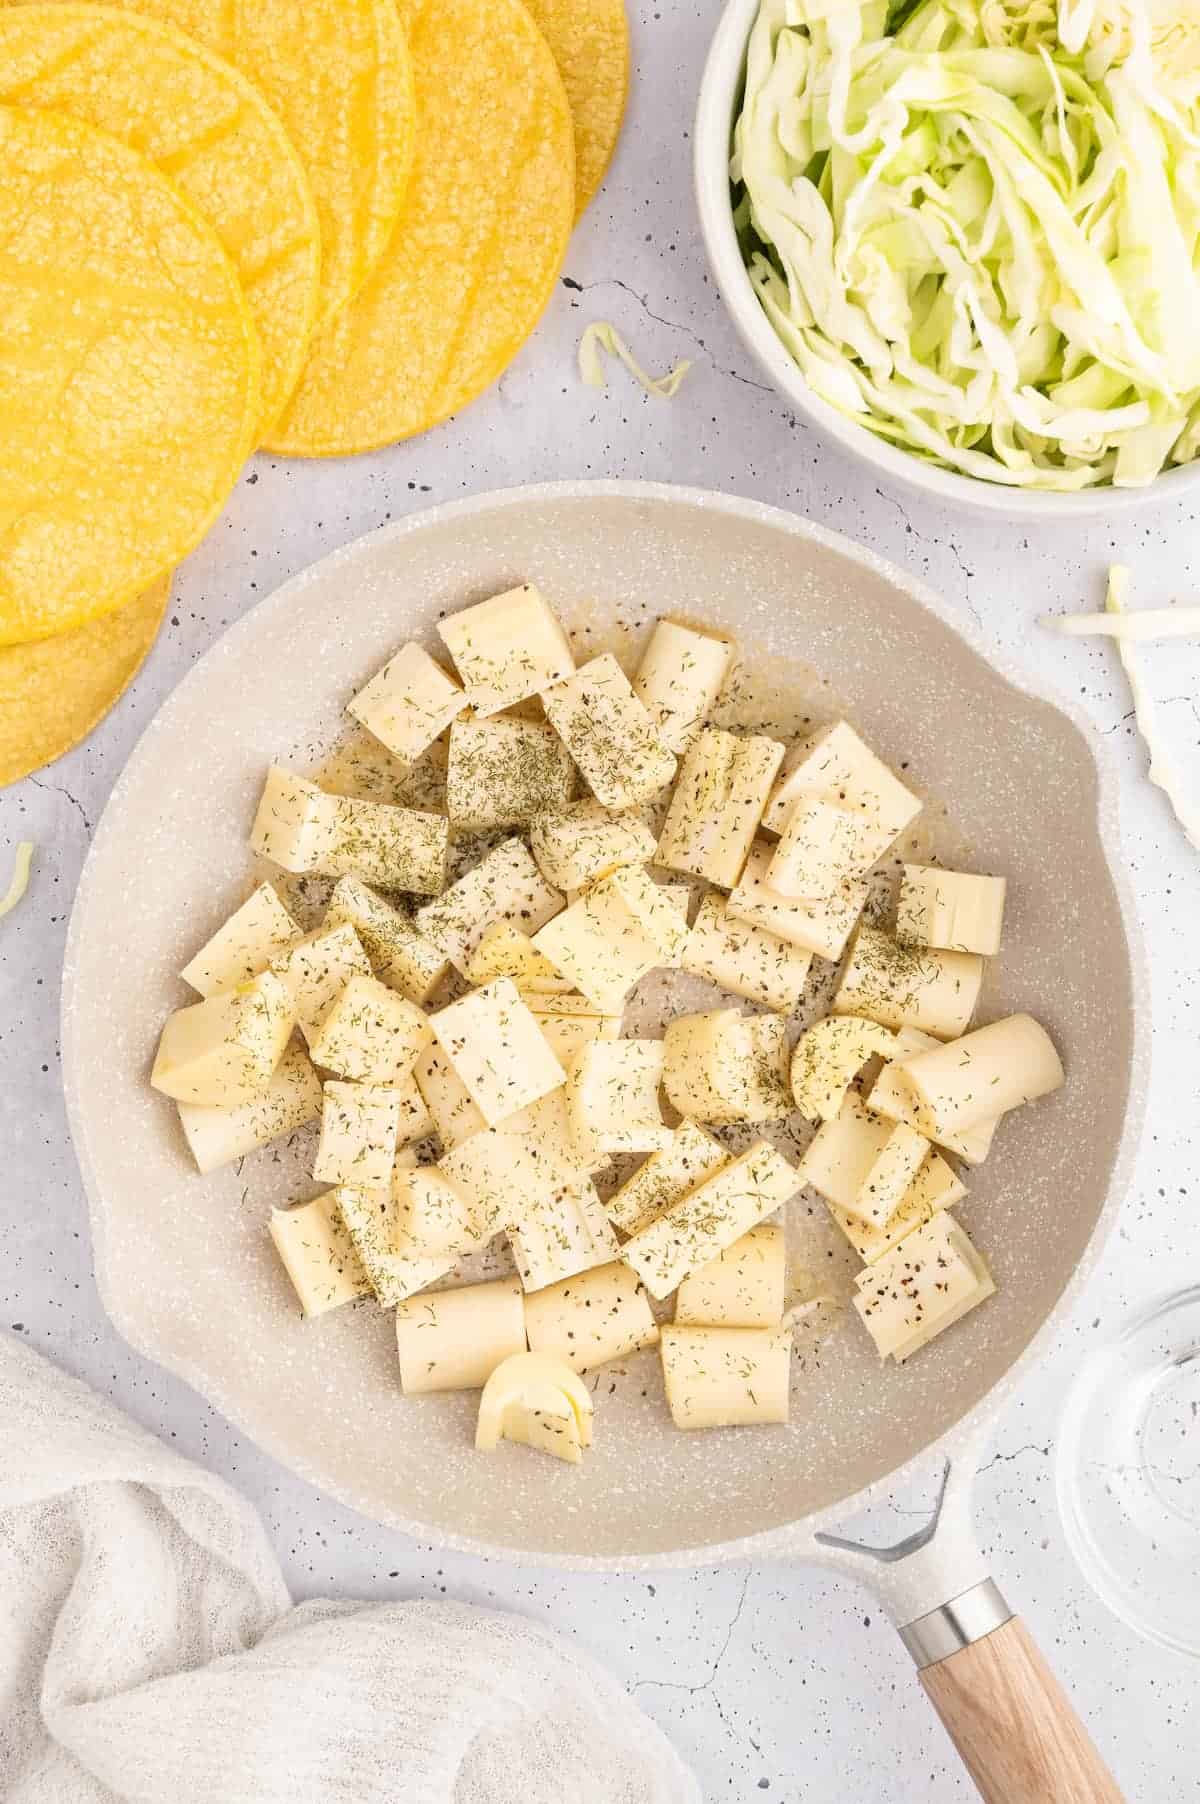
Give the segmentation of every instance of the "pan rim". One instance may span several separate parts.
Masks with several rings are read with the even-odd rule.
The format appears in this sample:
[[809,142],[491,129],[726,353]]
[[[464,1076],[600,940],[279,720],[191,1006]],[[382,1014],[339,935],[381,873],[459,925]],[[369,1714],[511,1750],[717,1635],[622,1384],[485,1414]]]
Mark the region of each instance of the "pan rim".
[[[62,1069],[69,1128],[88,1206],[97,1290],[105,1312],[123,1339],[141,1355],[178,1377],[281,1466],[373,1522],[457,1553],[545,1570],[635,1573],[811,1555],[815,1531],[854,1515],[914,1472],[936,1451],[951,1455],[985,1430],[1064,1320],[1101,1258],[1129,1185],[1144,1118],[1149,1067],[1148,968],[1133,896],[1121,853],[1118,811],[1118,769],[1110,748],[1077,705],[996,650],[983,628],[963,619],[932,588],[869,548],[798,514],[751,498],[691,486],[626,479],[569,479],[489,491],[416,511],[352,540],[297,572],[228,627],[167,696],[138,740],[106,803],[79,877],[65,947],[61,999]],[[169,1354],[114,1302],[108,1272],[107,1211],[88,1158],[76,1072],[80,1055],[73,996],[86,904],[106,832],[135,764],[168,727],[174,704],[201,678],[213,657],[231,655],[264,611],[286,607],[291,597],[369,544],[395,543],[435,525],[489,511],[588,498],[638,500],[725,513],[824,547],[903,591],[956,635],[1014,690],[1054,710],[1076,728],[1097,772],[1097,832],[1118,902],[1131,976],[1132,1014],[1128,1096],[1118,1149],[1104,1198],[1085,1250],[1038,1330],[993,1385],[949,1430],[931,1439],[861,1490],[785,1524],[728,1540],[644,1553],[593,1555],[543,1552],[479,1539],[384,1511],[287,1452],[271,1429],[253,1425],[191,1357]]]

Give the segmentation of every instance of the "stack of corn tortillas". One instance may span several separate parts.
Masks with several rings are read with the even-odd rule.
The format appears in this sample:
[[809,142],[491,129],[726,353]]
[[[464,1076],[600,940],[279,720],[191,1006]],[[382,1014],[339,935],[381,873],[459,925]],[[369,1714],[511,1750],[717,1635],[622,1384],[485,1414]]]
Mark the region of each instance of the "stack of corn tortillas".
[[170,572],[212,525],[255,446],[297,456],[348,456],[416,434],[461,408],[501,373],[533,328],[551,292],[574,221],[599,184],[617,136],[627,88],[628,49],[623,0],[232,0],[137,0],[118,5],[0,3],[0,785],[12,782],[78,744],[119,697],[152,645],[170,594]]

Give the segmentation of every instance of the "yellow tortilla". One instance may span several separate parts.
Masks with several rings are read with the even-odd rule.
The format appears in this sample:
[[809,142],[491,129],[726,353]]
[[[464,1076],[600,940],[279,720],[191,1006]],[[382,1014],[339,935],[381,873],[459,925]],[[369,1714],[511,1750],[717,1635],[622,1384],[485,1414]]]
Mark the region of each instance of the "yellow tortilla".
[[622,124],[629,83],[629,35],[624,0],[524,0],[535,21],[546,38],[564,81],[574,121],[576,160],[576,215],[581,215],[599,187],[611,159]]
[[170,22],[236,66],[262,93],[279,116],[308,173],[319,215],[323,256],[320,320],[328,320],[358,292],[388,245],[405,192],[412,161],[415,117],[411,63],[395,0],[123,0],[136,11]]
[[312,456],[346,455],[377,448],[422,431],[465,405],[502,372],[536,323],[552,291],[574,220],[574,134],[565,89],[549,48],[520,0],[411,0],[404,15],[412,53],[420,129],[410,187],[388,253],[356,301],[318,333],[306,374],[267,445],[278,452]]
[[116,8],[77,4],[32,4],[0,9],[0,101],[63,111],[117,137],[158,164],[209,221],[236,266],[262,345],[262,430],[274,423],[297,382],[315,325],[320,281],[320,237],[315,206],[304,168],[278,120],[258,91],[231,67],[173,28]]
[[12,783],[54,761],[87,737],[115,704],[135,676],[155,640],[171,591],[171,574],[159,578],[141,597],[118,611],[77,630],[46,640],[0,648],[0,788]]
[[260,411],[257,335],[235,272],[212,229],[153,164],[113,138],[60,113],[0,105],[0,646],[49,637],[125,605],[193,548],[222,507],[256,434]]

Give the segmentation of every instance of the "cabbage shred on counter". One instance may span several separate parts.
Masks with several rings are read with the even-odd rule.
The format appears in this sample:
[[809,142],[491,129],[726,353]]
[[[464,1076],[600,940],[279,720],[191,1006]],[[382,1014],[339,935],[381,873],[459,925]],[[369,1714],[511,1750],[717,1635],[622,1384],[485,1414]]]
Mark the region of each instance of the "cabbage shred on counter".
[[1200,451],[1200,11],[1110,0],[930,0],[889,9],[881,0],[763,0],[749,43],[746,88],[731,159],[736,221],[751,280],[770,322],[814,391],[833,407],[902,447],[962,473],[1013,486],[1071,491],[1102,483],[1136,487]]

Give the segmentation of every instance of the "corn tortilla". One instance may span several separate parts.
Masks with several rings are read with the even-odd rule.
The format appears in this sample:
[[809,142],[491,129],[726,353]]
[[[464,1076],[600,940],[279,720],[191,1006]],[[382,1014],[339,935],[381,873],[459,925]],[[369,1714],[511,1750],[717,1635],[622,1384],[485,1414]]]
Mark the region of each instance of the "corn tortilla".
[[136,675],[155,639],[171,593],[171,574],[159,578],[144,594],[119,611],[52,639],[0,648],[0,788],[48,765],[87,737],[115,704]]
[[0,646],[65,633],[132,600],[195,546],[221,509],[253,441],[260,415],[258,338],[236,275],[213,230],[154,165],[117,140],[61,113],[0,106]]
[[136,11],[171,23],[231,63],[260,90],[280,118],[307,171],[316,202],[322,239],[322,292],[318,318],[328,320],[358,292],[387,247],[406,189],[413,156],[414,98],[409,53],[395,0],[122,0]]
[[576,215],[581,215],[599,187],[611,159],[622,124],[629,84],[629,32],[624,0],[524,0],[535,21],[546,38],[564,81],[574,121],[576,160]]
[[404,15],[412,56],[420,130],[409,189],[388,254],[355,302],[318,333],[308,367],[268,446],[279,452],[313,456],[347,455],[381,447],[424,430],[464,406],[501,373],[531,331],[551,294],[574,218],[574,143],[567,95],[549,48],[520,0],[412,0]]
[[297,383],[316,321],[322,256],[316,210],[304,168],[276,116],[257,91],[237,71],[174,28],[117,8],[78,4],[30,4],[0,9],[0,101],[63,111],[121,139],[159,165],[210,222],[235,265],[261,340],[262,430],[273,424]]

